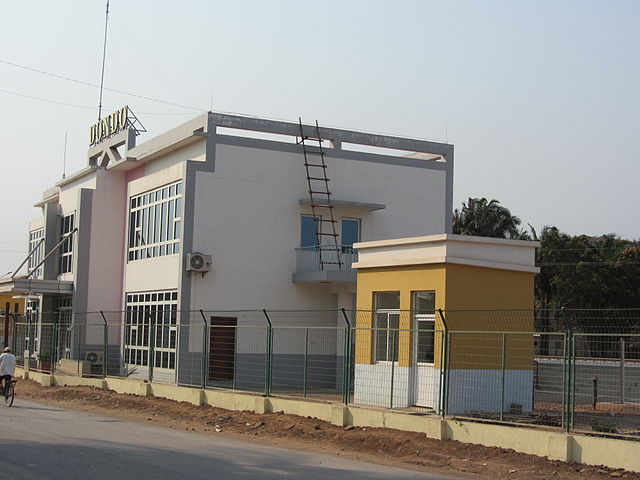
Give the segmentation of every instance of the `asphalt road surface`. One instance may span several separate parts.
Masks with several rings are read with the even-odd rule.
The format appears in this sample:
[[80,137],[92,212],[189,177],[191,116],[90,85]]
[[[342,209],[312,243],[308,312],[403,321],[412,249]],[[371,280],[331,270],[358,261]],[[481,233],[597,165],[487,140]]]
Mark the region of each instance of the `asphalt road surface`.
[[84,412],[66,410],[24,401],[18,398],[11,409],[0,405],[0,478],[13,479],[116,480],[125,479],[183,480],[192,479],[269,479],[302,478],[306,480],[347,479],[351,480],[378,479],[442,479],[446,478],[330,456],[306,453],[248,443],[220,436],[207,435],[102,417]]

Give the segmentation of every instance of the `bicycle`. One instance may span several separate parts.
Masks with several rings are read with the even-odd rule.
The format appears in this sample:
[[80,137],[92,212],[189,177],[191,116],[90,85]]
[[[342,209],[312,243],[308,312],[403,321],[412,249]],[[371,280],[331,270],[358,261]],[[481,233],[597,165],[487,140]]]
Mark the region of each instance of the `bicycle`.
[[5,380],[4,385],[4,393],[5,405],[10,408],[13,404],[15,396],[15,385],[18,381],[14,379],[8,380],[10,381]]

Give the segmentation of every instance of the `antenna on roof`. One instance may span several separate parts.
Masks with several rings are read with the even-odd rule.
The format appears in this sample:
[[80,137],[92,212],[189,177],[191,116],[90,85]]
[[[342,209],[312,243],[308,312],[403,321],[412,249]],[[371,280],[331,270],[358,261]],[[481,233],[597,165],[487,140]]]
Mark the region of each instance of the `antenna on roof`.
[[63,169],[62,178],[64,179],[66,176],[66,166],[67,146],[67,130],[65,130],[64,152],[63,161]]
[[105,26],[104,33],[104,40],[103,51],[102,66],[100,88],[99,106],[98,121],[100,121],[101,117],[102,103],[103,91],[103,87],[105,67],[106,54],[107,40],[107,28],[108,24],[109,4],[109,0],[107,0],[106,3]]

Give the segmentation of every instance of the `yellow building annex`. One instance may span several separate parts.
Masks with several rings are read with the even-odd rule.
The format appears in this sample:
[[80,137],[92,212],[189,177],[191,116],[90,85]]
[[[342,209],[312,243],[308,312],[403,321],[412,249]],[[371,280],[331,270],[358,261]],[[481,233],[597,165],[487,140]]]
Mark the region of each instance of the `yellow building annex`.
[[15,298],[11,295],[6,295],[0,294],[0,341],[5,347],[7,344],[7,340],[11,334],[11,318],[10,314],[16,314],[23,315],[25,311],[25,300],[22,298]]
[[[515,387],[499,402],[531,409],[533,342],[533,315],[528,312],[512,316],[508,326],[493,312],[475,312],[471,315],[469,310],[514,309],[532,309],[534,300],[535,252],[536,242],[443,234],[423,237],[397,239],[357,244],[359,259],[354,266],[358,271],[355,353],[356,364],[354,384],[355,400],[394,408],[414,405],[439,409],[442,398],[443,365],[446,360],[449,374],[447,408],[449,412],[469,410],[483,411],[496,409],[495,384],[506,374]],[[474,390],[473,404],[459,395],[460,390]]]

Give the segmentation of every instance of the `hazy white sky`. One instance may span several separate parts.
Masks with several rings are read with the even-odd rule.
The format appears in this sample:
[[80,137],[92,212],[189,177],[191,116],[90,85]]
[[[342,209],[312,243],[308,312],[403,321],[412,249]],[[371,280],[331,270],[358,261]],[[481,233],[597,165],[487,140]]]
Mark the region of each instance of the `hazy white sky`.
[[[107,112],[128,103],[149,131],[148,139],[210,108],[212,97],[214,110],[289,120],[318,120],[320,124],[444,141],[455,144],[454,206],[471,196],[494,197],[535,228],[553,224],[570,233],[600,234],[614,232],[628,238],[640,238],[640,227],[636,212],[640,154],[640,1],[333,1],[313,2],[289,1],[111,0],[105,87],[193,107],[184,109],[106,90],[103,103]],[[0,130],[3,194],[0,275],[15,268],[26,253],[27,221],[39,215],[31,205],[62,176],[65,129],[68,133],[67,174],[85,166],[89,125],[97,120],[98,89],[12,66],[6,61],[91,83],[99,84],[105,0],[69,0],[17,2],[5,0],[0,5]]]

